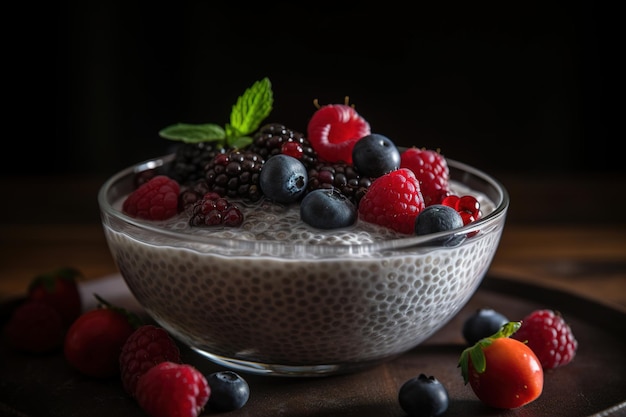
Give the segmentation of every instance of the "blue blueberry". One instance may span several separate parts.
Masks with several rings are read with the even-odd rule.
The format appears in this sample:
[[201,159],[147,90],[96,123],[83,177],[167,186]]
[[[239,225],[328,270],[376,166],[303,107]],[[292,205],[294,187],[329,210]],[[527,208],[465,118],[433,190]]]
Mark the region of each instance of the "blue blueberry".
[[287,204],[295,202],[305,193],[308,180],[307,168],[297,158],[283,154],[278,154],[269,158],[264,164],[260,173],[259,180],[260,187],[266,197],[271,200],[278,203]]
[[354,224],[357,218],[357,210],[355,205],[342,193],[335,189],[316,189],[305,195],[301,202],[300,209],[300,215],[302,220],[310,226],[320,229],[332,229],[346,227]]
[[490,308],[482,308],[477,310],[465,320],[462,331],[463,336],[469,345],[473,345],[481,339],[495,334],[505,323],[509,322],[508,318],[502,314]]
[[221,371],[210,374],[207,378],[207,382],[210,388],[210,396],[208,402],[210,408],[217,411],[232,411],[242,408],[248,401],[250,394],[250,389],[246,380],[236,373],[232,371]]
[[449,401],[449,397],[446,387],[438,380],[432,376],[428,377],[421,373],[420,375],[407,381],[401,386],[398,396],[400,406],[409,417],[433,417],[442,415],[448,409]]
[[380,134],[372,133],[360,139],[355,143],[352,153],[353,164],[361,176],[375,178],[396,170],[399,168],[401,160],[400,153],[395,144],[387,137]]
[[[454,209],[448,206],[442,205],[432,205],[424,208],[418,215],[415,222],[414,229],[416,235],[425,235],[445,231],[453,230],[463,226],[463,220],[460,214]],[[463,235],[455,235],[448,237],[443,237],[434,241],[445,246],[453,246],[459,244],[466,237]]]

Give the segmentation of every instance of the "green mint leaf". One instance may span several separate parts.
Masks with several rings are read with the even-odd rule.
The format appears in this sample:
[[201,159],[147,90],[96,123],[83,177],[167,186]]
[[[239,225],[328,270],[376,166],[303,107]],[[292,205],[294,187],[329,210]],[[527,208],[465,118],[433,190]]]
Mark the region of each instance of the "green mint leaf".
[[180,141],[187,143],[192,143],[224,141],[226,137],[226,132],[222,127],[216,124],[195,124],[180,123],[171,125],[158,132],[160,136],[166,139]]
[[230,145],[230,140],[241,136],[245,136],[250,134],[259,128],[260,124],[268,117],[272,110],[273,102],[273,95],[270,79],[266,77],[256,82],[241,95],[233,106],[230,117],[230,128],[237,133],[232,136],[228,135],[227,136]]

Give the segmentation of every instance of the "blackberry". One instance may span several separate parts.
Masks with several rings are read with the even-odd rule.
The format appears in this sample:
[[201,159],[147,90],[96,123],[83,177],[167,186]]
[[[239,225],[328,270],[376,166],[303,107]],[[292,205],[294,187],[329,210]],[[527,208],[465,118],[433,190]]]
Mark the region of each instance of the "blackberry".
[[216,226],[221,225],[223,226],[236,227],[241,225],[244,219],[241,209],[236,205],[221,197],[215,193],[207,193],[204,197],[194,203],[191,208],[191,215],[189,221],[189,225],[193,227]]
[[174,159],[170,165],[167,175],[179,182],[181,184],[190,184],[204,178],[206,164],[210,161],[217,155],[225,151],[221,146],[217,146],[212,142],[200,142],[198,143],[180,143],[176,149]]
[[345,195],[348,199],[358,207],[359,202],[372,183],[372,179],[368,177],[361,177],[356,171],[352,165],[342,162],[328,162],[318,161],[308,172],[308,185],[307,190],[312,191],[318,189],[330,189],[335,188]]
[[253,202],[258,200],[263,196],[259,183],[260,173],[265,160],[262,156],[255,152],[250,150],[237,150],[217,155],[205,166],[205,180],[209,191],[213,191],[223,197],[234,198],[238,198]]
[[318,160],[317,155],[307,138],[302,133],[292,130],[281,124],[277,123],[271,123],[265,125],[259,129],[253,138],[253,143],[247,148],[261,155],[266,160],[275,155],[282,153],[281,149],[284,144],[290,142],[295,142],[301,146],[303,152],[300,159],[307,169],[311,168]]

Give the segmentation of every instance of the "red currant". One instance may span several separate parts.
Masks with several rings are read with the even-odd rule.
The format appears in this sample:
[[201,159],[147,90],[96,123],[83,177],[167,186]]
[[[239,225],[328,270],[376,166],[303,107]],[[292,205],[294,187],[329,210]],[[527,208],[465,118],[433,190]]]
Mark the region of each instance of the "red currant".
[[282,144],[281,149],[281,153],[286,155],[291,156],[299,160],[301,160],[304,154],[304,150],[300,143],[295,142],[291,141],[290,142],[286,142]]

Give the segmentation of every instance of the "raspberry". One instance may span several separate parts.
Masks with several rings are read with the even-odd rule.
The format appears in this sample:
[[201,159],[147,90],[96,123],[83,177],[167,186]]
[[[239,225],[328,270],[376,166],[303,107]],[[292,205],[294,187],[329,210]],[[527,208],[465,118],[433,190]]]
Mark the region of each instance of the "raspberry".
[[405,234],[413,234],[416,217],[425,207],[423,198],[420,191],[420,185],[412,171],[402,168],[379,177],[373,181],[367,192],[361,199],[358,210],[360,218],[365,221],[383,226]]
[[35,353],[42,353],[51,351],[61,347],[65,333],[65,329],[61,315],[55,308],[48,304],[40,301],[30,300],[22,303],[14,310],[5,328],[5,335],[9,343],[14,349],[26,352]]
[[564,319],[559,313],[552,310],[545,309],[533,311],[522,320],[522,324],[519,330],[510,337],[523,342],[526,342],[538,358],[544,369],[550,369],[565,365],[572,361],[575,356],[578,344],[571,329]]
[[164,329],[153,325],[143,325],[136,329],[128,338],[122,348],[119,360],[120,364],[121,377],[123,386],[127,393],[134,397],[136,393],[136,389],[139,378],[155,365],[167,361],[177,363],[181,363],[180,352],[178,347],[174,341]]
[[410,169],[419,181],[421,191],[426,206],[441,203],[442,199],[450,193],[449,184],[449,170],[446,159],[437,151],[417,148],[413,147],[405,150],[401,155],[400,167]]
[[193,366],[165,361],[154,366],[139,378],[136,391],[136,396],[139,406],[151,417],[168,417],[172,416],[187,417],[197,417],[207,404],[211,391],[206,379],[202,373]]
[[370,125],[362,116],[357,113],[353,107],[346,104],[331,104],[319,108],[313,115],[308,124],[307,131],[308,138],[314,150],[316,151],[319,158],[328,162],[344,162],[352,165],[352,151],[355,143],[361,138],[370,134]]
[[240,226],[243,222],[244,218],[243,213],[237,205],[233,204],[215,192],[208,192],[202,199],[194,202],[191,208],[191,215],[189,222],[189,226],[215,226],[220,225],[232,227]]
[[170,218],[178,213],[178,197],[180,190],[178,182],[164,175],[158,175],[143,184],[127,197],[123,204],[122,208],[125,213],[132,217],[150,220],[164,220]]

